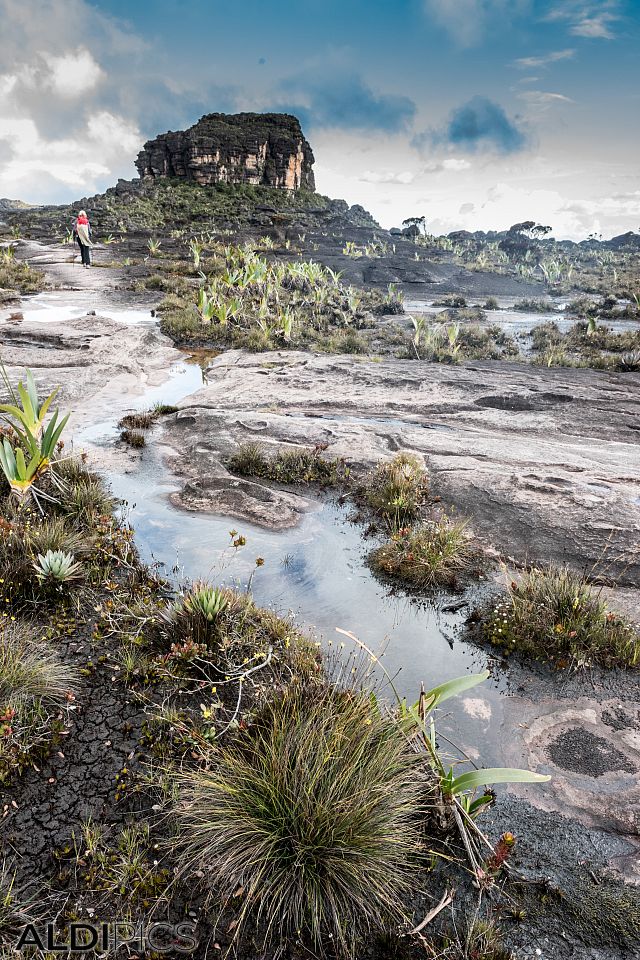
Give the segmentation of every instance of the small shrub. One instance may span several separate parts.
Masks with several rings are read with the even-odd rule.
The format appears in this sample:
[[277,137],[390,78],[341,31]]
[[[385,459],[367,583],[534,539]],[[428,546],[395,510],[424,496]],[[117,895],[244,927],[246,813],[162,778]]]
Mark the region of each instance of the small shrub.
[[483,306],[484,310],[494,311],[500,309],[498,301],[495,297],[491,296],[486,299],[486,300]]
[[538,313],[555,313],[555,308],[553,303],[544,300],[524,298],[514,303],[512,309],[519,312]]
[[536,351],[546,351],[561,344],[563,340],[563,336],[556,322],[554,321],[548,321],[532,328],[530,333],[532,344],[532,349]]
[[452,522],[445,516],[437,519],[427,520],[412,528],[399,530],[390,540],[372,553],[371,560],[373,568],[423,589],[439,586],[455,587],[461,574],[471,569],[478,553],[464,521]]
[[447,294],[437,301],[432,302],[434,306],[439,306],[453,308],[465,308],[467,305],[467,301],[464,296],[457,294]]
[[147,429],[151,427],[155,419],[154,415],[155,411],[134,413],[125,415],[118,423],[118,427],[129,430]]
[[158,403],[153,406],[151,413],[155,417],[169,415],[178,412],[178,407],[174,405]]
[[101,480],[90,475],[80,481],[73,484],[64,493],[61,498],[62,506],[67,514],[81,523],[94,523],[98,517],[112,514],[114,506],[114,498],[109,494]]
[[303,938],[322,953],[329,942],[339,955],[353,955],[361,937],[403,918],[403,902],[415,886],[415,863],[420,849],[420,814],[425,808],[425,781],[419,759],[408,745],[402,727],[382,716],[367,696],[333,688],[312,688],[295,685],[264,709],[247,731],[217,755],[213,768],[179,775],[180,802],[176,809],[179,856],[184,869],[202,869],[217,894],[230,901],[240,885],[244,889],[240,923],[250,917],[263,925],[265,940],[282,944]]
[[269,462],[263,447],[255,443],[248,443],[241,446],[237,452],[228,460],[228,466],[231,471],[237,474],[245,476],[265,476],[268,469]]
[[621,666],[636,667],[640,661],[640,634],[626,619],[610,611],[600,593],[590,586],[585,576],[574,572],[564,566],[530,569],[518,583],[511,581],[506,598],[496,600],[484,614],[483,635],[488,641],[509,651],[519,651],[533,658],[555,662],[558,666],[598,664],[607,667]]

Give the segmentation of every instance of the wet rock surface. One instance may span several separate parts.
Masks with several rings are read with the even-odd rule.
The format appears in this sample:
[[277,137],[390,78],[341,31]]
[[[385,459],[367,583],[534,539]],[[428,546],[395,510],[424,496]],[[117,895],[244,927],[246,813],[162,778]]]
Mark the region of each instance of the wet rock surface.
[[[173,467],[187,481],[175,501],[189,508],[192,495],[189,484],[199,480],[201,493],[223,462],[241,443],[259,442],[272,447],[327,445],[327,456],[342,456],[362,470],[402,449],[424,456],[434,491],[461,513],[472,517],[475,532],[506,555],[520,560],[569,562],[581,569],[599,563],[620,583],[636,587],[640,581],[640,449],[637,444],[638,376],[604,373],[592,370],[550,369],[489,361],[451,366],[396,360],[374,361],[298,353],[246,354],[230,351],[212,361],[206,387],[182,403],[180,412],[166,423],[166,440],[179,451]],[[215,510],[221,484],[215,483],[208,508]]]
[[[583,370],[547,369],[495,363],[479,363],[448,367],[405,361],[375,361],[293,353],[249,355],[229,351],[209,364],[209,384],[183,402],[179,413],[165,421],[164,437],[181,480],[176,505],[246,518],[273,527],[293,525],[311,505],[304,496],[231,476],[223,462],[242,442],[256,441],[275,448],[328,443],[327,456],[344,456],[361,471],[404,448],[425,457],[435,492],[469,516],[486,542],[519,559],[568,560],[582,567],[600,558],[605,547],[619,560],[608,567],[629,586],[615,592],[633,617],[637,612],[640,474],[637,443],[638,377]],[[506,828],[518,834],[516,864],[527,879],[518,889],[524,901],[525,921],[507,926],[507,940],[519,957],[597,960],[637,957],[640,946],[639,890],[613,880],[611,868],[638,882],[640,706],[634,676],[618,674],[568,677],[523,667],[516,670],[502,721],[503,761],[553,774],[544,791],[523,786],[500,798],[486,830],[495,838]],[[1,827],[5,844],[21,850],[20,875],[32,880],[55,871],[53,852],[87,816],[117,824],[126,814],[113,805],[114,780],[138,743],[142,715],[108,665],[100,665],[83,684],[70,733],[40,771],[31,771],[3,795],[8,812]],[[46,386],[62,383],[61,400],[76,405],[75,426],[108,421],[124,397],[138,398],[149,383],[161,383],[179,354],[153,325],[136,327],[118,323],[99,313],[56,325],[23,321],[0,325],[4,357],[11,372],[30,364]],[[90,312],[117,274],[81,273]],[[72,269],[51,251],[48,270],[58,283],[68,283]],[[479,696],[463,706],[483,724],[488,712]],[[86,650],[68,653],[85,663]]]

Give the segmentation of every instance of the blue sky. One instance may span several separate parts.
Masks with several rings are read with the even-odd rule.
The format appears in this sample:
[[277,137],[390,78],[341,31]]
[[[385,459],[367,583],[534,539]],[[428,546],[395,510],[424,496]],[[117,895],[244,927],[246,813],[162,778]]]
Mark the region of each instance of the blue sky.
[[208,111],[285,110],[298,113],[316,156],[316,178],[320,191],[366,205],[386,227],[414,214],[424,214],[433,230],[504,228],[516,220],[534,218],[551,224],[557,236],[583,237],[594,229],[608,235],[640,227],[640,181],[637,159],[640,142],[640,0],[338,0],[286,2],[250,0],[234,5],[218,0],[100,0],[0,0],[0,194],[41,202],[61,202],[100,191],[120,177],[134,177],[133,159],[144,140],[164,130],[185,127]]

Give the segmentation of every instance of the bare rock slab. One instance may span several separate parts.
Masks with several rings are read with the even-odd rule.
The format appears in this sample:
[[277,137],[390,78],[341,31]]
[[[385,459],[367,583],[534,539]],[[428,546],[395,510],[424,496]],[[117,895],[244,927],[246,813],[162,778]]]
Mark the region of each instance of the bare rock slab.
[[[624,584],[637,587],[640,577],[640,517],[639,376],[582,369],[544,368],[490,361],[452,366],[390,359],[380,363],[359,358],[288,352],[251,355],[232,350],[215,359],[208,370],[209,384],[182,403],[182,410],[167,423],[169,441],[180,453],[173,466],[188,482],[198,478],[201,507],[211,490],[210,509],[216,510],[220,495],[219,471],[224,459],[244,443],[255,440],[273,447],[327,445],[327,457],[341,456],[363,470],[403,449],[424,457],[435,493],[472,520],[476,532],[506,555],[520,560],[567,562],[582,569],[597,565]],[[190,495],[186,486],[178,498],[186,505]],[[207,458],[195,456],[206,449]]]

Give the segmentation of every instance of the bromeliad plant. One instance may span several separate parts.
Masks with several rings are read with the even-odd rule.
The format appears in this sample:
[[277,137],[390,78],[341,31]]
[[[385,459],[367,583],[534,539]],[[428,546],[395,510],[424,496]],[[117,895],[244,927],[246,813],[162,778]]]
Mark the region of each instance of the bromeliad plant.
[[206,584],[197,584],[184,601],[184,605],[189,613],[202,616],[208,623],[213,623],[228,605],[228,598],[224,591]]
[[61,418],[57,408],[45,428],[45,418],[58,391],[58,387],[40,404],[34,379],[30,370],[26,370],[26,387],[20,381],[17,397],[9,381],[4,364],[0,363],[0,374],[13,400],[14,404],[1,404],[0,408],[18,441],[15,445],[8,437],[4,437],[0,446],[0,466],[13,493],[21,500],[35,491],[34,484],[37,478],[47,471],[51,463],[58,443],[69,418],[69,413]]
[[[17,388],[17,397],[9,380],[4,363],[0,367],[0,374],[13,400],[13,404],[0,404],[0,411],[14,422],[20,423],[23,429],[31,433],[38,440],[42,433],[46,416],[50,406],[58,393],[59,387],[55,388],[41,404],[38,397],[38,393],[34,378],[31,370],[26,369],[26,386],[20,381]],[[17,406],[20,401],[21,407]]]

